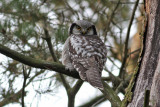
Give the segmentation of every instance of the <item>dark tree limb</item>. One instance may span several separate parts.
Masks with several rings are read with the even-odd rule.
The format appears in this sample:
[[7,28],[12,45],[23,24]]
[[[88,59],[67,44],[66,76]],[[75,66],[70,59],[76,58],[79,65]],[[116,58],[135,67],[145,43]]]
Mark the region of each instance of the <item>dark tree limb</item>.
[[37,68],[44,69],[52,70],[56,72],[64,74],[70,76],[74,78],[80,79],[78,72],[71,72],[67,70],[65,70],[65,68],[62,64],[54,62],[49,62],[42,60],[37,59],[29,57],[10,49],[7,47],[0,44],[0,53],[4,55],[20,62],[29,66]]
[[69,93],[70,88],[71,89],[70,85],[67,83],[64,77],[65,76],[60,75],[61,80],[67,93],[68,95]]
[[72,87],[74,88],[70,88],[68,91],[68,107],[74,107],[75,97],[81,86],[82,86],[83,82],[82,80],[78,80],[74,86]]
[[106,99],[108,99],[110,101],[113,107],[120,107],[122,102],[121,101],[119,97],[118,96],[109,85],[104,82],[103,81],[104,90],[99,90],[105,95]]
[[74,107],[75,97],[81,86],[82,86],[83,82],[82,80],[78,80],[74,86],[73,87],[72,89],[68,83],[67,84],[65,79],[64,76],[60,75],[62,82],[66,90],[68,97],[68,107]]
[[75,85],[74,85],[72,89],[72,93],[76,95],[78,91],[81,87],[83,83],[83,81],[82,80],[78,80]]

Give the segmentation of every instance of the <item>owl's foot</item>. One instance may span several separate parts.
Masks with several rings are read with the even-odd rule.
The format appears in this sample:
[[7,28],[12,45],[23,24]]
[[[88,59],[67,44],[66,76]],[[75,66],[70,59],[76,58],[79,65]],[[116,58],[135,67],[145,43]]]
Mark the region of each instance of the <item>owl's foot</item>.
[[75,69],[71,67],[65,67],[65,70],[67,70],[71,72],[71,71],[75,71]]

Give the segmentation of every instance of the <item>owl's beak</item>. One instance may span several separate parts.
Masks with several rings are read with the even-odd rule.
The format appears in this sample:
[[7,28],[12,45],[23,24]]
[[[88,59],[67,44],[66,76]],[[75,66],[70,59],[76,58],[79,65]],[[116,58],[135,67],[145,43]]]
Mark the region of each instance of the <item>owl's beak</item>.
[[84,29],[82,29],[81,32],[82,34],[86,34],[86,30]]

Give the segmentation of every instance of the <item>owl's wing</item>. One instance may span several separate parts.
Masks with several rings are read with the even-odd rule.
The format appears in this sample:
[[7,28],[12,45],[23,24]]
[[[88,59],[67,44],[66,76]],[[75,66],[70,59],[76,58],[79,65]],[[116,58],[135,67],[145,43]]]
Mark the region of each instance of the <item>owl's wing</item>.
[[65,65],[66,69],[69,69],[70,71],[74,70],[71,60],[71,58],[69,54],[69,42],[70,38],[69,36],[65,42],[62,52],[62,64]]
[[87,81],[93,86],[97,88],[99,88],[103,89],[103,86],[101,80],[101,72],[103,68],[104,64],[106,60],[106,48],[104,44],[98,37],[99,36],[92,36],[92,38],[88,37],[90,36],[85,37],[83,36],[78,36],[75,35],[71,36],[69,44],[69,51],[71,56],[72,64],[76,70],[77,71],[78,71],[80,76],[82,80],[86,80]]

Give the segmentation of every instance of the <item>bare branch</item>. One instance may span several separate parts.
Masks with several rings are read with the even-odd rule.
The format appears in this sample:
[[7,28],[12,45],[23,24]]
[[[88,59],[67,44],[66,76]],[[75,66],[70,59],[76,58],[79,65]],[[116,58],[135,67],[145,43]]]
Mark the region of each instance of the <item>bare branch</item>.
[[12,102],[18,102],[19,98],[21,97],[22,89],[20,90],[16,93],[15,93],[4,99],[0,102],[0,107],[3,107],[8,104]]
[[28,78],[30,74],[31,70],[31,68],[30,68],[28,73],[27,73],[25,68],[24,67],[23,65],[23,74],[24,78],[22,90],[22,94],[21,97],[22,95],[21,101],[22,99],[22,107],[25,107],[24,99],[25,93],[26,81]]
[[[22,95],[22,89],[21,89],[16,93],[12,94],[6,98],[3,99],[0,103],[0,107],[2,107],[10,103],[17,102],[18,102],[20,98]],[[28,86],[33,80],[33,79],[39,75],[44,72],[44,70],[40,70],[42,71],[36,73],[33,77],[29,79],[29,82],[24,86]]]
[[96,101],[97,103],[97,101],[102,99],[106,100],[104,95],[99,95],[101,96],[98,96],[92,99],[90,99],[90,101],[83,104],[77,107],[93,107],[93,104],[94,106]]
[[81,86],[82,86],[83,82],[82,80],[78,80],[74,86],[74,87],[69,89],[68,92],[68,107],[74,107],[75,97]]
[[[135,4],[137,2],[130,2],[126,1],[122,1],[120,2],[118,3],[122,4]],[[118,2],[116,1],[111,1],[112,3],[117,4]],[[140,4],[144,4],[143,1],[142,3],[138,3]]]
[[104,41],[105,42],[107,38],[106,39],[109,29],[110,25],[112,21],[113,17],[115,14],[115,13],[118,8],[120,0],[119,0],[117,4],[111,14],[107,22],[105,30],[106,32],[105,36]]
[[131,56],[130,55],[140,51],[140,47],[139,49],[137,49],[128,54],[127,57]]
[[120,107],[121,103],[122,103],[119,97],[118,96],[112,89],[109,85],[104,82],[103,81],[103,85],[105,89],[103,90],[99,90],[105,95],[106,99],[107,99],[111,102],[112,106],[116,107]]
[[69,93],[70,88],[71,89],[70,85],[67,83],[63,75],[59,74],[61,75],[59,75],[65,88],[67,92],[68,95]]
[[54,50],[51,42],[51,37],[49,35],[48,30],[44,28],[45,36],[43,39],[45,39],[47,43],[51,54],[54,61],[57,62],[58,62],[58,59],[57,58]]
[[82,80],[78,80],[72,89],[72,93],[76,95],[83,83],[83,81]]
[[6,47],[0,44],[0,53],[2,53],[2,54],[7,56],[22,63],[32,67],[43,69],[53,70],[53,71],[64,74],[70,76],[74,78],[80,79],[78,72],[72,72],[65,70],[65,67],[61,64],[54,62],[49,62],[42,60],[32,58],[28,56],[26,56],[17,52]]
[[126,38],[125,43],[124,56],[123,61],[121,66],[119,75],[121,79],[123,76],[124,71],[123,73],[124,69],[126,63],[128,51],[128,44],[130,35],[130,31],[134,18],[136,10],[138,6],[139,0],[137,0],[134,7],[131,18],[128,28]]

